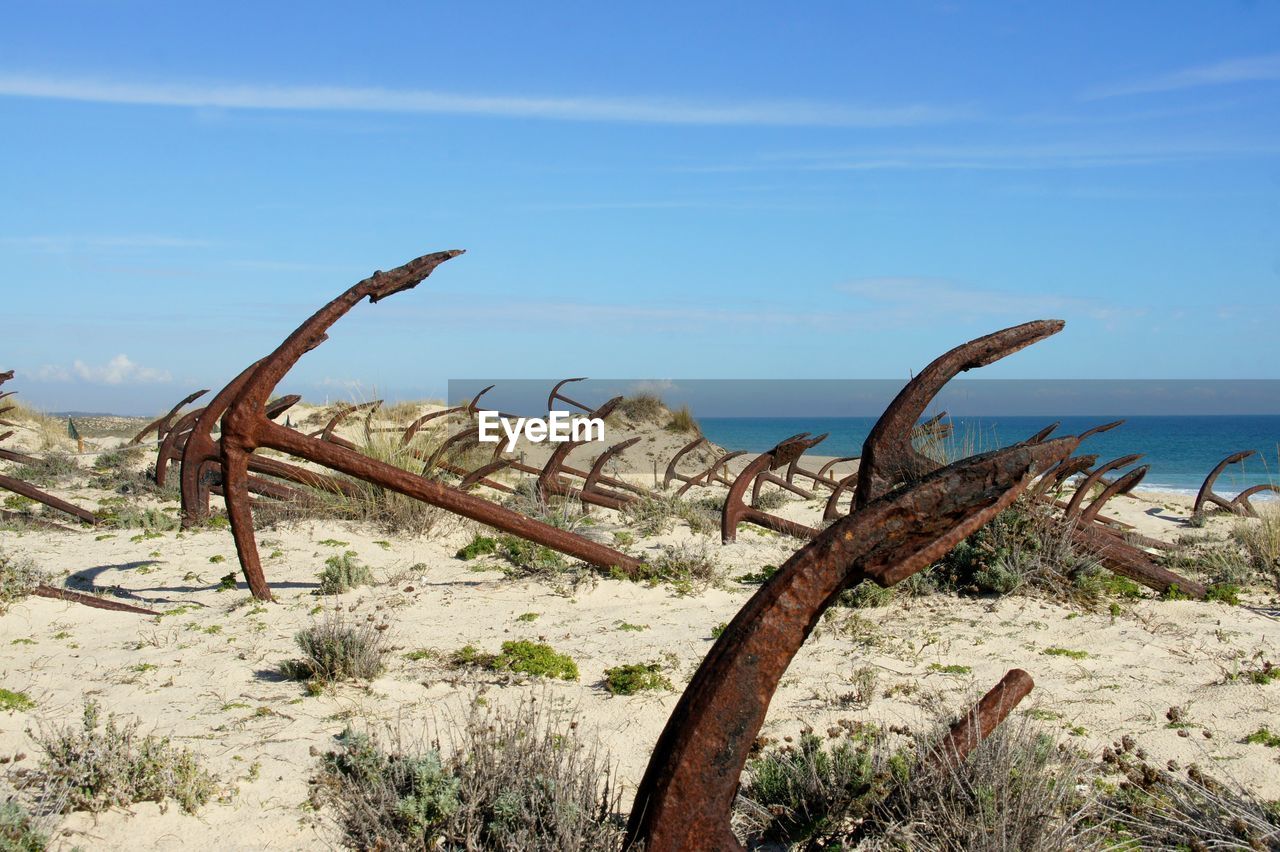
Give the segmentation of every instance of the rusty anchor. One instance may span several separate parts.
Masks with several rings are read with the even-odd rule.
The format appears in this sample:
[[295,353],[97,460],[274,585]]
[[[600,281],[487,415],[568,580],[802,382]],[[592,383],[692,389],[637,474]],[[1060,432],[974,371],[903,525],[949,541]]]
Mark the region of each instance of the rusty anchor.
[[222,416],[221,455],[224,497],[241,566],[253,596],[263,600],[271,597],[257,549],[247,481],[252,455],[257,448],[271,448],[302,458],[527,539],[609,570],[616,569],[633,576],[642,570],[639,560],[565,530],[559,529],[441,483],[424,478],[325,441],[314,439],[272,422],[262,415],[270,392],[301,357],[326,339],[326,330],[366,297],[372,303],[417,286],[440,264],[463,253],[453,250],[426,255],[388,272],[379,272],[351,287],[317,311],[251,371]]
[[[936,560],[1014,501],[1036,474],[1074,449],[1076,438],[1063,438],[1036,445],[1022,445],[966,459],[935,471],[842,517],[789,559],[744,606],[723,631],[678,702],[659,739],[638,790],[627,828],[626,844],[642,843],[647,851],[742,849],[730,829],[730,814],[743,769],[781,677],[818,620],[844,589],[868,578],[888,588]],[[1022,687],[1016,686],[1003,698],[979,702],[977,724],[961,730],[945,747],[950,759],[962,759],[967,748],[1011,710]]]
[[744,467],[731,484],[722,509],[721,526],[722,543],[736,542],[737,525],[744,520],[780,533],[800,538],[813,539],[819,531],[809,526],[770,514],[747,504],[745,500],[746,491],[760,474],[785,466],[824,437],[809,438],[807,433],[800,433],[784,440],[770,450],[759,455]]
[[1213,489],[1217,479],[1229,465],[1238,463],[1257,454],[1257,450],[1247,450],[1231,454],[1218,463],[1206,478],[1198,492],[1192,510],[1193,519],[1201,519],[1205,516],[1207,508],[1206,504],[1213,504],[1224,510],[1240,516],[1256,518],[1258,514],[1249,499],[1256,494],[1268,491],[1280,493],[1280,487],[1269,483],[1256,485],[1244,490],[1233,499],[1229,500],[1215,493]]
[[1039,320],[1001,330],[958,346],[933,361],[911,380],[895,398],[875,425],[864,443],[857,487],[854,493],[854,504],[860,508],[903,482],[910,482],[939,467],[938,463],[917,451],[912,442],[913,430],[929,403],[945,384],[961,372],[988,365],[1060,331],[1066,325],[1060,320]]

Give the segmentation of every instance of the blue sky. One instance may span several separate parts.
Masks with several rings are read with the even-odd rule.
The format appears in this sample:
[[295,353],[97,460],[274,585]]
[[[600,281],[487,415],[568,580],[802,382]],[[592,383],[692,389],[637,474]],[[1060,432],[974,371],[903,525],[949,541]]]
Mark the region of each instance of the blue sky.
[[368,273],[444,247],[469,249],[415,291],[356,309],[280,388],[336,398],[441,394],[450,377],[903,378],[958,341],[1031,318],[1066,318],[1065,332],[983,372],[991,378],[1279,378],[1275,332],[1280,306],[1280,3],[1136,3],[476,4],[178,4],[53,2],[11,5],[0,30],[0,264],[5,322],[1,369],[17,369],[21,398],[45,408],[153,412],[197,387],[217,387],[274,346],[319,305]]

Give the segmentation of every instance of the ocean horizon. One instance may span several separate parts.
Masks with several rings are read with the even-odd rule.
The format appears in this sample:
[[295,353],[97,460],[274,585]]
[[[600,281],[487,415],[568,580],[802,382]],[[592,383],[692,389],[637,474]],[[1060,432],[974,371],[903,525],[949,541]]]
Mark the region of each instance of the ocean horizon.
[[[1079,452],[1097,454],[1102,462],[1128,454],[1143,453],[1137,463],[1151,466],[1139,489],[1195,494],[1212,468],[1228,455],[1241,450],[1256,449],[1258,454],[1228,468],[1220,476],[1215,490],[1228,497],[1256,484],[1280,483],[1280,415],[1066,415],[1058,417],[996,416],[944,418],[954,426],[948,442],[957,453],[988,451],[1019,442],[1057,420],[1062,422],[1054,434],[1077,434],[1102,423],[1122,419],[1126,423],[1108,432],[1093,435],[1083,443]],[[727,449],[762,452],[797,432],[829,435],[809,453],[816,456],[857,456],[877,417],[786,417],[698,417],[704,436]],[[1275,494],[1260,494],[1257,499],[1275,498]]]

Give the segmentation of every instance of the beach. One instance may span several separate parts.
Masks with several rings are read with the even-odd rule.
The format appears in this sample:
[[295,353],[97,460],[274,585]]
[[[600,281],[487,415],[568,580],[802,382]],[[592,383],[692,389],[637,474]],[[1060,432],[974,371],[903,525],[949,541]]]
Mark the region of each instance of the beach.
[[[109,598],[161,611],[158,617],[105,611],[35,596],[16,601],[0,621],[0,685],[30,697],[31,708],[0,714],[0,756],[12,769],[35,766],[42,754],[34,733],[80,721],[85,700],[193,751],[217,778],[218,794],[194,816],[173,805],[142,802],[98,814],[72,813],[59,820],[54,848],[213,849],[312,848],[337,842],[332,814],[315,806],[309,782],[344,728],[396,734],[409,741],[445,740],[474,703],[513,706],[529,696],[577,717],[577,732],[607,748],[624,786],[624,811],[679,694],[724,625],[757,589],[749,577],[786,560],[803,542],[749,525],[724,546],[717,526],[696,533],[684,521],[647,537],[612,510],[594,509],[583,534],[601,542],[632,534],[631,553],[649,559],[672,547],[706,557],[714,576],[685,585],[629,582],[582,570],[552,580],[509,577],[499,559],[456,557],[483,529],[458,517],[443,517],[426,536],[394,536],[367,524],[328,520],[287,520],[257,533],[274,604],[249,597],[227,529],[4,530],[0,550],[49,571],[57,585],[107,592]],[[1280,797],[1276,749],[1244,742],[1257,729],[1274,725],[1278,684],[1255,684],[1232,676],[1280,654],[1280,606],[1274,588],[1250,587],[1237,605],[1146,596],[1122,600],[1113,610],[1035,595],[901,595],[881,606],[830,609],[787,670],[760,733],[774,742],[856,721],[921,730],[940,706],[958,714],[1013,667],[1030,672],[1036,688],[1016,712],[1070,747],[1096,755],[1131,736],[1154,765],[1200,766],[1266,800]],[[279,674],[279,664],[298,655],[294,634],[331,615],[380,626],[391,649],[384,672],[367,681],[337,683],[315,695]],[[1191,506],[1185,494],[1140,492],[1112,500],[1105,512],[1144,535],[1172,542],[1184,536],[1219,536],[1240,520],[1219,515],[1200,528],[1187,525]],[[511,639],[545,643],[575,659],[580,676],[567,681],[455,667],[449,653],[468,645],[491,653]],[[625,420],[610,438],[642,437],[630,454],[657,471],[691,436]],[[317,575],[328,559],[349,552],[372,570],[373,583],[336,595],[317,595]],[[602,686],[607,669],[629,663],[655,663],[672,687],[623,697]],[[118,492],[88,485],[93,456],[83,456],[82,470],[51,487],[52,493],[91,507],[109,505]],[[817,525],[823,502],[786,496],[778,515]],[[126,502],[174,517],[177,503],[132,493]],[[294,423],[323,424],[324,412],[301,405],[291,412]],[[691,473],[716,455],[712,446],[681,467]],[[89,442],[103,450],[124,442],[119,431]],[[540,464],[548,446],[521,447],[529,464]],[[622,474],[639,485],[653,486],[651,471]],[[351,423],[339,434],[360,441],[361,427]],[[721,488],[693,490],[692,498],[725,494]]]

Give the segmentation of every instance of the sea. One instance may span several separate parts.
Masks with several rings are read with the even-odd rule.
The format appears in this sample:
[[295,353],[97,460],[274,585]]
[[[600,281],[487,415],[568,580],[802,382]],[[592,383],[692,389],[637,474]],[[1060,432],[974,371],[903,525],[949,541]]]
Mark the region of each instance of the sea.
[[[1215,490],[1228,497],[1259,483],[1280,484],[1280,415],[1156,416],[1068,416],[1056,417],[1003,416],[946,418],[954,426],[948,449],[952,457],[986,451],[1017,443],[1058,419],[1061,423],[1055,435],[1077,434],[1102,423],[1124,418],[1121,427],[1087,438],[1078,453],[1097,454],[1101,462],[1133,453],[1145,454],[1137,463],[1151,466],[1140,488],[1194,494],[1215,464],[1238,450],[1256,449],[1258,454],[1227,468],[1219,478]],[[876,418],[872,417],[709,417],[697,419],[706,438],[728,449],[761,452],[796,433],[829,434],[810,454],[826,456],[858,456]],[[1253,499],[1275,498],[1275,494],[1262,494]]]

